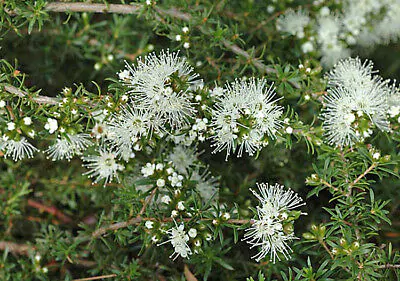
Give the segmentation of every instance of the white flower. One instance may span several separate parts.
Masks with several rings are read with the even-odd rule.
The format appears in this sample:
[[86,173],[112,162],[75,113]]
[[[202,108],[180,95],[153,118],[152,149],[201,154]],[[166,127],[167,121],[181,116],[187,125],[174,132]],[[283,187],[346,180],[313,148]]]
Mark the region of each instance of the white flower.
[[230,215],[229,213],[225,213],[224,212],[223,217],[225,220],[229,220],[231,216]]
[[212,112],[213,118],[211,124],[214,134],[211,138],[215,147],[213,153],[226,150],[226,159],[237,150],[238,157],[242,156],[243,150],[251,156],[257,151],[261,150],[262,146],[267,142],[267,136],[273,139],[276,137],[277,131],[281,126],[281,122],[279,118],[282,114],[282,107],[276,105],[276,100],[272,101],[274,94],[272,86],[268,88],[264,79],[258,79],[252,78],[247,80],[236,80],[232,83],[226,85],[226,91],[224,95],[216,98],[217,100]]
[[129,70],[126,70],[126,69],[118,73],[119,79],[123,81],[128,80],[131,78]]
[[398,115],[400,114],[400,106],[391,106],[388,111],[389,116],[392,118],[393,118]]
[[10,131],[14,130],[15,128],[16,127],[14,122],[8,122],[7,125],[7,129]]
[[308,41],[304,43],[303,43],[301,47],[303,53],[308,53],[314,51],[314,47],[312,43],[313,42]]
[[293,132],[293,128],[289,126],[285,129],[285,132],[288,134],[292,134]]
[[28,126],[32,124],[32,119],[29,117],[24,117],[23,120],[24,124]]
[[[159,117],[164,123],[172,128],[181,128],[188,124],[188,118],[193,117],[196,111],[191,101],[191,95],[189,88],[199,83],[197,79],[198,75],[193,73],[193,68],[188,64],[184,58],[180,58],[177,53],[171,53],[168,51],[162,51],[158,56],[154,53],[147,55],[144,59],[139,58],[136,66],[132,66],[125,64],[130,73],[130,79],[121,81],[130,89],[128,92],[133,99],[135,108],[148,112],[149,116],[154,115]],[[179,87],[173,87],[176,79],[180,80]]]
[[155,166],[157,165],[150,163],[146,163],[146,165],[145,166],[141,168],[141,173],[142,173],[144,177],[148,177],[154,174],[155,170]]
[[250,244],[251,248],[256,247],[260,247],[260,251],[253,257],[256,261],[259,261],[269,254],[271,262],[275,263],[276,259],[280,260],[279,253],[281,253],[287,259],[290,255],[291,250],[287,242],[297,238],[291,233],[286,234],[283,230],[283,224],[287,217],[288,216],[281,216],[292,210],[305,204],[299,196],[290,190],[284,190],[284,186],[280,186],[279,184],[272,185],[261,183],[263,184],[257,184],[260,194],[252,190],[253,193],[261,203],[257,208],[257,214],[251,227],[246,230],[243,240]]
[[117,172],[123,170],[124,166],[116,162],[115,155],[103,149],[99,149],[99,155],[91,155],[83,158],[84,161],[89,163],[83,165],[91,170],[83,174],[91,178],[95,178],[94,183],[98,183],[101,180],[105,179],[104,186],[115,178],[119,181]]
[[182,32],[184,33],[188,33],[189,32],[189,28],[185,26],[185,27],[182,28]]
[[195,163],[198,159],[197,157],[198,155],[196,152],[196,148],[190,147],[186,147],[182,145],[178,145],[174,147],[172,152],[168,155],[167,160],[172,162],[177,172],[181,174],[187,175],[188,173],[187,169],[192,168]]
[[167,195],[165,195],[161,197],[161,202],[165,204],[169,204],[171,202],[171,198]]
[[41,255],[40,254],[36,254],[34,258],[35,260],[35,261],[39,262],[41,259]]
[[175,38],[176,41],[181,41],[181,35],[176,35]]
[[122,106],[122,111],[113,114],[111,119],[107,123],[107,137],[113,149],[118,157],[128,161],[132,152],[132,150],[137,141],[143,136],[145,137],[150,136],[153,130],[158,131],[160,124],[158,117],[150,115],[146,111],[137,109],[130,105]]
[[177,206],[178,210],[182,211],[185,210],[185,207],[183,203],[185,203],[183,201],[179,201],[177,204]]
[[[325,107],[322,114],[323,124],[323,128],[325,129],[328,143],[343,146],[352,145],[356,142],[361,141],[360,134],[356,132],[357,118],[364,118],[368,119],[378,128],[383,131],[389,131],[389,125],[386,114],[388,110],[388,96],[395,90],[395,86],[389,87],[388,81],[384,81],[377,75],[374,76],[375,71],[372,70],[372,63],[367,61],[363,63],[357,58],[355,59],[349,58],[338,63],[335,67],[328,75],[328,84],[332,87],[328,90],[328,94],[324,100]],[[365,137],[369,136],[372,131],[368,128],[357,128],[357,130],[363,129],[362,134]]]
[[185,42],[183,45],[184,48],[186,49],[190,48],[190,43],[189,42]]
[[165,185],[165,180],[163,179],[158,179],[156,183],[157,187],[164,187]]
[[188,234],[191,238],[195,238],[197,235],[197,230],[193,228],[192,228],[188,231]]
[[207,171],[207,170],[201,173],[200,173],[199,169],[197,169],[192,172],[190,179],[192,181],[196,181],[196,190],[198,191],[203,202],[208,202],[212,197],[213,201],[219,200],[218,199],[218,190],[219,192],[217,179],[209,175],[211,174]]
[[179,255],[183,258],[188,258],[188,256],[192,254],[191,250],[187,243],[189,241],[189,237],[184,230],[184,225],[183,223],[178,226],[177,226],[175,222],[176,227],[173,227],[166,232],[169,236],[169,240],[157,245],[159,246],[170,242],[174,248],[174,253],[169,257],[175,260]]
[[44,127],[45,129],[49,131],[50,134],[53,134],[58,128],[58,123],[56,119],[49,118],[48,117],[47,122]]
[[174,210],[171,212],[171,217],[173,218],[177,216],[178,216],[179,212],[178,214],[178,211]]
[[82,133],[73,135],[69,134],[62,135],[61,138],[57,138],[56,142],[52,145],[45,151],[48,155],[48,157],[55,161],[65,159],[69,160],[75,155],[81,155],[86,148],[92,144],[90,140],[90,135]]
[[174,187],[181,187],[182,185],[183,176],[178,174],[175,172],[170,176],[168,176],[168,180],[171,182],[171,186]]
[[373,79],[372,75],[376,73],[373,69],[373,65],[372,61],[366,60],[362,63],[360,59],[358,58],[349,58],[342,60],[335,64],[334,68],[327,74],[328,82],[329,86],[342,86],[347,88],[358,87],[364,87],[362,88],[372,87],[376,81]]
[[372,158],[378,160],[380,157],[381,156],[379,152],[375,152],[372,157],[374,157]]
[[5,101],[4,100],[0,100],[0,108],[4,108],[6,105]]
[[303,38],[304,36],[304,28],[309,24],[310,20],[309,16],[308,16],[307,12],[301,10],[297,11],[296,12],[289,8],[286,12],[277,19],[277,29],[280,31],[285,32],[298,37],[299,38]]
[[145,227],[149,229],[152,229],[153,227],[154,222],[153,222],[149,220],[145,222]]
[[38,151],[40,151],[36,148],[25,139],[27,138],[22,137],[18,140],[10,140],[8,137],[4,136],[3,137],[0,141],[0,150],[5,151],[4,158],[10,157],[15,161],[21,160],[26,157],[28,158],[32,158],[34,152]]

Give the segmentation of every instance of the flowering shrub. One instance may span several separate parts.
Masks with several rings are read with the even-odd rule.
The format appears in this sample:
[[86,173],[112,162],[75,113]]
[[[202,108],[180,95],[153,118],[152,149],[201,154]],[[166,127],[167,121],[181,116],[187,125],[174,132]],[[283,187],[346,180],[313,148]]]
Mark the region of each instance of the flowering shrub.
[[0,264],[0,280],[319,280],[396,280],[400,277],[399,230],[399,156],[400,90],[395,79],[399,72],[398,40],[400,3],[396,0],[374,1],[191,1],[145,1],[128,3],[123,1],[9,1],[0,4],[0,36],[2,58],[0,62],[0,249],[3,253]]

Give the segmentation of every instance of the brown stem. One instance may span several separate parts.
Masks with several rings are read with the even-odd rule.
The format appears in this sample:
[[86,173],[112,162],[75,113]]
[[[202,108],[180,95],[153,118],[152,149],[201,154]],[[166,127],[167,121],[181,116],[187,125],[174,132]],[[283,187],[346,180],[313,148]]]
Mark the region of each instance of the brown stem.
[[17,96],[21,98],[27,98],[34,102],[41,104],[49,104],[53,105],[58,103],[59,99],[54,97],[42,96],[39,95],[31,97],[29,93],[22,90],[14,86],[6,84],[7,85],[3,85],[5,91],[9,93]]
[[[108,232],[109,231],[116,230],[130,226],[139,224],[143,221],[148,221],[146,220],[154,221],[158,221],[157,219],[153,218],[143,218],[139,216],[131,219],[130,220],[109,225],[98,229],[92,233],[92,238],[96,238],[101,236]],[[227,223],[243,225],[244,224],[251,223],[251,220],[241,219],[231,219],[226,221]],[[178,222],[186,222],[192,220],[191,218],[185,218],[183,219],[177,219],[174,221]],[[174,219],[169,217],[170,218],[165,218],[160,221],[162,222],[171,222],[175,220]],[[202,221],[209,221],[213,219],[211,219],[199,219]]]
[[330,256],[332,260],[334,259],[334,255],[333,254],[329,249],[326,244],[325,241],[321,240],[319,240],[319,242],[324,248]]
[[[46,4],[45,10],[51,12],[83,12],[106,13],[133,14],[139,14],[143,5],[133,3],[128,5],[126,4],[109,4],[87,3],[83,3],[79,2],[75,3],[65,2],[55,2]],[[273,73],[277,74],[276,70],[264,64],[259,60],[254,58],[247,52],[236,45],[224,39],[221,43],[227,48],[236,54],[244,57],[260,71],[269,74]],[[192,20],[192,16],[190,14],[181,12],[175,8],[165,9],[155,6],[154,8],[160,15],[169,16],[173,18],[188,22]],[[296,88],[301,88],[298,83],[289,81],[289,83]],[[204,28],[200,27],[199,30],[208,35]]]
[[73,220],[58,209],[56,207],[52,206],[47,206],[40,203],[29,198],[27,203],[29,207],[30,206],[37,209],[42,212],[46,212],[56,217],[65,223],[70,224],[68,223],[72,223]]
[[128,5],[122,4],[108,4],[90,3],[74,2],[76,3],[68,2],[52,2],[54,3],[49,3],[45,6],[45,10],[51,12],[84,12],[103,13],[107,13],[130,14],[138,14],[142,6],[138,4],[133,3]]
[[378,165],[375,161],[371,166],[367,168],[368,169],[363,172],[365,173],[363,173],[356,178],[353,182],[349,184],[348,192],[347,193],[347,197],[351,196],[352,192],[352,189],[354,186],[356,184],[369,173]]
[[75,279],[71,280],[74,281],[86,281],[95,280],[104,279],[116,277],[118,276],[115,274],[110,274],[108,275],[96,276],[87,278]]
[[379,268],[383,269],[387,269],[392,268],[390,269],[400,268],[400,264],[386,264],[384,265],[380,265]]
[[35,250],[35,247],[25,244],[20,244],[12,242],[4,241],[0,241],[0,250],[4,251],[4,250],[8,249],[11,252],[15,254],[22,255],[28,255],[29,252]]

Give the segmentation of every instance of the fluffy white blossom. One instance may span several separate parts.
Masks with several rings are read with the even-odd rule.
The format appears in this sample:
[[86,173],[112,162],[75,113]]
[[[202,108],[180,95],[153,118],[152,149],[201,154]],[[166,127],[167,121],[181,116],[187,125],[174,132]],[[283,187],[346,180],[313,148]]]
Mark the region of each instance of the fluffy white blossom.
[[225,95],[216,98],[217,100],[212,112],[213,118],[211,124],[214,134],[212,137],[214,149],[213,153],[226,150],[226,159],[237,150],[238,157],[240,157],[244,151],[251,156],[268,143],[267,137],[274,139],[281,124],[280,117],[283,111],[282,107],[276,105],[276,100],[273,102],[274,92],[272,86],[267,86],[266,80],[252,78],[247,80],[238,80],[226,85],[226,90]]
[[178,226],[175,224],[176,226],[172,228],[165,232],[169,235],[169,240],[157,245],[159,246],[167,243],[171,243],[174,248],[174,253],[169,257],[175,260],[179,255],[183,258],[189,258],[187,257],[193,253],[187,243],[189,241],[189,237],[187,233],[185,232],[183,223]]
[[59,138],[57,138],[55,143],[52,145],[45,151],[48,155],[48,157],[54,161],[65,159],[69,160],[75,155],[81,155],[86,148],[92,144],[90,140],[90,135],[82,133],[78,134],[67,134],[63,135]]
[[352,145],[356,142],[362,141],[362,138],[369,136],[372,132],[369,123],[373,124],[379,129],[385,131],[389,131],[389,123],[387,119],[388,106],[387,99],[394,87],[388,87],[388,81],[384,81],[378,76],[372,74],[376,73],[372,69],[372,62],[367,61],[363,63],[358,59],[349,58],[338,63],[328,75],[328,83],[331,87],[328,92],[324,100],[325,107],[322,114],[323,126],[328,143],[338,146],[345,146]]
[[198,158],[197,159],[198,154],[196,152],[196,148],[190,147],[186,147],[182,145],[178,145],[173,148],[172,152],[168,155],[167,160],[171,161],[177,172],[181,174],[186,175],[188,174],[188,169],[194,166]]
[[262,183],[257,185],[260,193],[251,190],[260,202],[260,204],[257,208],[257,213],[256,217],[253,221],[252,226],[246,230],[243,240],[250,244],[251,248],[256,247],[260,247],[260,251],[253,257],[256,261],[259,261],[269,254],[270,260],[275,263],[276,259],[280,260],[279,253],[283,255],[286,259],[289,258],[291,250],[288,244],[288,242],[296,238],[293,233],[284,229],[284,225],[292,223],[288,218],[293,209],[297,208],[305,204],[299,196],[291,190],[286,190],[278,184],[272,185]]
[[4,156],[5,158],[10,157],[15,161],[21,160],[25,158],[25,157],[29,158],[33,158],[33,153],[39,151],[39,150],[29,143],[25,137],[21,137],[19,140],[15,140],[11,139],[5,135],[0,139],[0,150],[4,152]]
[[191,175],[190,180],[196,182],[196,189],[199,193],[200,197],[202,198],[203,202],[208,202],[212,197],[214,201],[218,200],[218,183],[217,179],[209,175],[211,174],[206,170],[202,172],[201,173],[199,169],[194,169],[196,170],[193,170]]
[[115,178],[118,180],[118,171],[122,171],[125,167],[117,163],[116,160],[115,154],[109,152],[104,149],[99,149],[99,155],[92,155],[82,158],[87,163],[83,165],[90,170],[83,175],[87,175],[91,178],[95,178],[94,183],[98,183],[99,181],[104,180],[104,186]]
[[308,13],[302,10],[295,11],[289,8],[286,12],[277,19],[277,29],[280,31],[285,32],[298,37],[299,38],[303,38],[305,34],[304,32],[304,28],[309,24],[310,20]]
[[161,124],[159,118],[144,110],[137,109],[130,105],[125,105],[121,111],[113,115],[111,119],[107,123],[107,138],[111,143],[112,149],[118,157],[128,161],[135,146],[142,136],[145,137],[150,137],[153,131],[158,131]]
[[168,51],[162,51],[158,56],[154,53],[147,55],[144,59],[139,58],[136,66],[125,65],[130,74],[128,78],[121,81],[130,89],[128,92],[135,104],[136,108],[147,111],[151,115],[155,115],[161,118],[167,124],[173,128],[180,128],[188,124],[188,119],[193,117],[196,111],[193,106],[190,100],[191,96],[189,89],[191,85],[197,85],[198,74],[193,73],[193,68],[187,63],[185,59],[178,56],[178,53],[171,53]]

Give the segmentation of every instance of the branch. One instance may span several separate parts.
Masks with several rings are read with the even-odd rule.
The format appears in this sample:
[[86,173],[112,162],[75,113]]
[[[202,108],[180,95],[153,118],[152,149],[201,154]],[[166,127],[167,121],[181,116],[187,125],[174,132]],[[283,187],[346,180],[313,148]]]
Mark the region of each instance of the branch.
[[9,93],[17,96],[21,98],[26,98],[34,102],[41,104],[47,104],[54,105],[58,103],[59,99],[54,97],[42,96],[39,95],[35,96],[31,96],[31,94],[11,85],[7,84],[3,85],[4,90]]
[[[103,235],[109,231],[116,230],[130,226],[139,224],[143,221],[158,221],[154,218],[143,218],[139,216],[124,222],[121,222],[109,225],[98,229],[92,233],[92,238],[97,238]],[[226,223],[236,224],[241,225],[249,223],[251,223],[251,220],[241,219],[231,219],[226,221]],[[175,220],[173,218],[165,218],[160,221],[163,222],[171,222]],[[186,222],[192,220],[192,218],[185,218],[181,220],[179,219],[176,220],[178,222]],[[202,221],[208,221],[213,219],[199,219]]]
[[393,269],[400,268],[400,264],[384,264],[386,265],[381,265],[377,268],[386,269],[390,269],[388,268]]
[[76,279],[71,280],[73,281],[85,281],[96,280],[110,278],[117,277],[117,275],[115,274],[108,274],[110,275],[105,275],[92,277],[86,278]]
[[351,182],[351,186],[353,186],[357,183],[370,172],[376,167],[377,167],[378,164],[375,162],[362,174],[352,183]]
[[4,241],[0,241],[0,250],[5,251],[3,250],[9,249],[7,250],[15,254],[22,255],[28,255],[29,252],[35,250],[35,247],[31,246],[27,244],[20,244],[12,242]]
[[37,209],[42,212],[46,212],[56,217],[65,223],[67,223],[68,224],[73,222],[73,220],[58,209],[56,207],[52,206],[47,206],[42,204],[42,203],[29,199],[27,203],[28,205],[29,206],[30,206]]
[[75,2],[77,3],[63,2],[52,2],[54,3],[49,3],[45,6],[45,10],[51,12],[84,12],[103,13],[107,13],[130,14],[138,14],[140,11],[142,6],[138,4],[133,3],[128,5],[122,4],[107,4],[89,3]]
[[368,169],[363,172],[365,173],[363,173],[356,178],[353,182],[349,184],[348,192],[347,193],[347,197],[351,196],[352,190],[352,189],[354,186],[356,184],[370,172],[376,167],[379,165],[375,162],[371,165],[371,166],[367,168]]
[[[45,10],[51,12],[83,12],[106,13],[133,14],[139,14],[143,6],[139,4],[108,4],[86,3],[55,2],[46,4]],[[269,67],[257,59],[252,57],[249,53],[242,49],[238,46],[226,40],[222,40],[222,44],[228,49],[236,54],[244,57],[251,63],[261,72],[277,74],[277,70]],[[173,18],[188,22],[192,20],[192,16],[190,14],[181,12],[175,8],[165,9],[155,6],[154,8],[160,15],[169,16]],[[299,84],[295,82],[289,81],[292,86],[296,88],[300,88]],[[204,28],[198,27],[201,32],[208,35]]]

